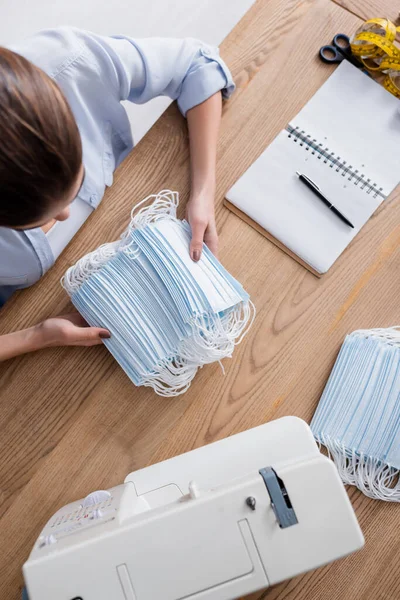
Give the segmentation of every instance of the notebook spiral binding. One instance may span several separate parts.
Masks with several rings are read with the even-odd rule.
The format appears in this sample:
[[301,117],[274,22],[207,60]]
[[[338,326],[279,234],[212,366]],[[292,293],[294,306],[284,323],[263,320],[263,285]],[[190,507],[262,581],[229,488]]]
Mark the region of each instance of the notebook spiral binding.
[[336,156],[334,152],[329,151],[329,148],[324,146],[304,131],[295,126],[287,125],[286,130],[288,133],[288,138],[292,138],[295,143],[299,143],[300,146],[304,146],[305,151],[310,151],[331,168],[335,168],[336,172],[340,173],[342,177],[345,177],[355,185],[366,191],[367,194],[373,194],[374,199],[378,197],[385,199],[386,197],[383,192],[383,188],[378,186],[377,182],[371,183],[371,179],[365,177],[364,173],[360,173],[359,169],[353,169],[353,165],[348,165],[346,161],[342,160],[340,156]]

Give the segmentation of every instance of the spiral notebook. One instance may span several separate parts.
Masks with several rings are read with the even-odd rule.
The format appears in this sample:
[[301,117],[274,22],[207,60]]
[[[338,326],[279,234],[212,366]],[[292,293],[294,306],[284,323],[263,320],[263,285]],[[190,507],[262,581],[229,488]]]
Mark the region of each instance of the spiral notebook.
[[[318,276],[326,272],[350,243],[355,236],[397,184],[400,178],[400,101],[372,79],[347,61],[343,61],[331,76],[306,105],[232,187],[226,195],[225,205]],[[305,175],[315,182],[330,202],[354,224],[354,229],[343,223],[298,179],[296,171]]]

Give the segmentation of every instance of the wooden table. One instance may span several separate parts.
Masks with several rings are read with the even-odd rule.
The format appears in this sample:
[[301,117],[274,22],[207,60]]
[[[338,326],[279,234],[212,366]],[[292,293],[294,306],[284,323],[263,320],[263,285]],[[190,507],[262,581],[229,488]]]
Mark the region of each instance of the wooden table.
[[[92,491],[121,483],[128,472],[284,415],[296,415],[310,421],[345,334],[355,329],[391,325],[399,323],[400,207],[398,190],[385,202],[330,271],[320,281],[222,206],[224,193],[329,76],[333,69],[317,60],[317,50],[338,32],[352,33],[361,22],[357,16],[328,0],[259,0],[223,43],[221,51],[233,71],[238,90],[224,108],[218,167],[217,213],[222,263],[245,285],[257,308],[257,318],[247,339],[238,347],[223,376],[218,365],[204,367],[186,395],[167,401],[147,389],[136,389],[104,347],[51,349],[3,363],[0,368],[0,503],[0,599],[20,599],[22,565],[44,523],[59,507]],[[173,105],[117,171],[114,184],[103,201],[48,274],[37,285],[16,295],[1,312],[0,332],[6,332],[70,310],[69,302],[58,281],[67,267],[88,251],[118,236],[127,223],[131,206],[147,195],[165,187],[180,190],[182,205],[188,197],[189,181],[187,132],[184,120]],[[362,552],[250,597],[287,600],[394,600],[400,597],[400,551],[398,539],[399,512],[395,505],[369,499],[351,487],[348,491],[367,541]],[[370,16],[380,16],[378,7],[369,0]],[[364,3],[351,0],[353,13]]]

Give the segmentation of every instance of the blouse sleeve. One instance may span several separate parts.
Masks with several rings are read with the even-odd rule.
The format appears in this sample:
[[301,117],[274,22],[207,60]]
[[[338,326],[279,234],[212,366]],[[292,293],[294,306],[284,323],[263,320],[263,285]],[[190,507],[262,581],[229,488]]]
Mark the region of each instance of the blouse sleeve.
[[219,50],[193,38],[180,39],[166,38],[156,38],[134,39],[125,36],[109,37],[98,36],[94,34],[85,34],[91,38],[87,41],[93,50],[94,60],[98,59],[100,64],[107,63],[106,73],[113,73],[113,81],[120,100],[129,100],[134,103],[142,104],[158,96],[167,96],[176,101],[184,117],[188,110],[206,100],[218,91],[222,91],[223,98],[227,98],[233,93],[235,86],[230,71],[219,55]]

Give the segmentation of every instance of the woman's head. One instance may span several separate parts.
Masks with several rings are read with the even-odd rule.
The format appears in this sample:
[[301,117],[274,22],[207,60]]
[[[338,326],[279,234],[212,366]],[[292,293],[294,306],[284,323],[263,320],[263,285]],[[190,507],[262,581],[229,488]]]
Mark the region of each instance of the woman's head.
[[21,56],[7,49],[0,47],[0,226],[15,228],[28,228],[42,225],[53,219],[65,219],[68,215],[68,206],[78,193],[83,177],[81,141],[79,131],[70,107],[57,84],[41,70]]

